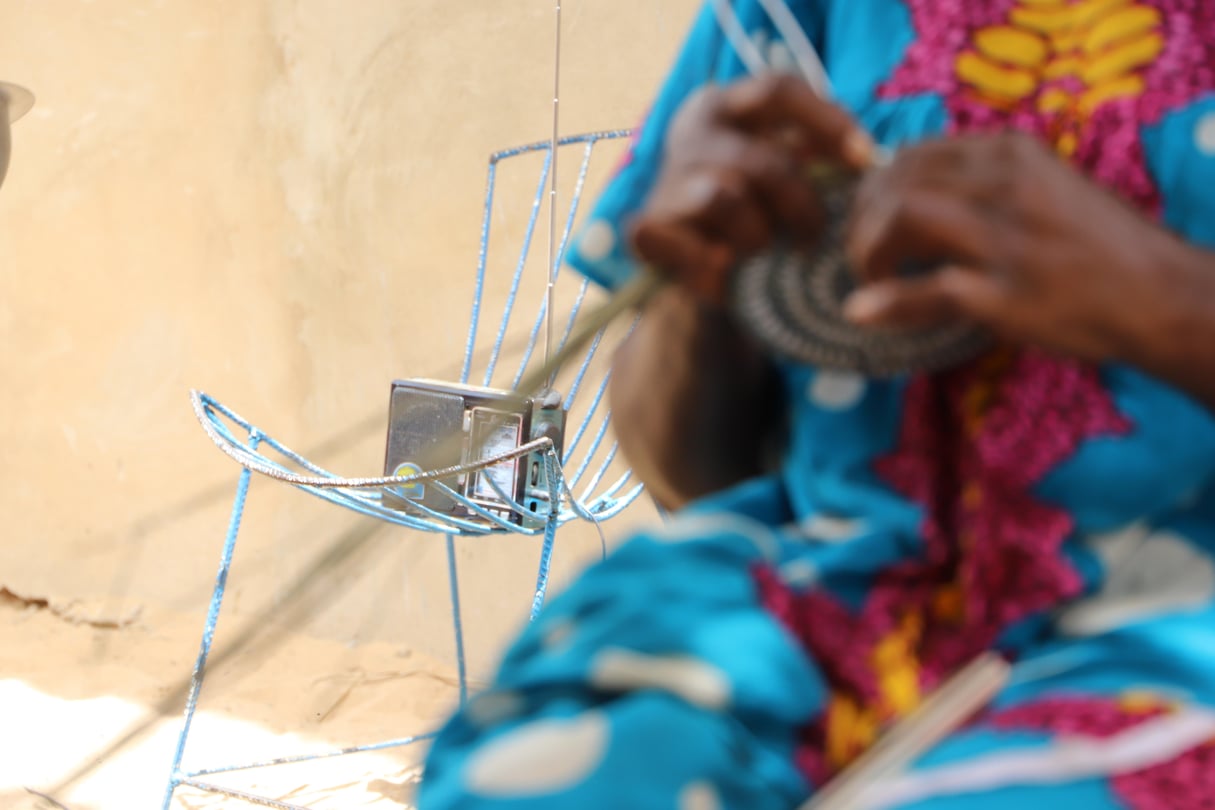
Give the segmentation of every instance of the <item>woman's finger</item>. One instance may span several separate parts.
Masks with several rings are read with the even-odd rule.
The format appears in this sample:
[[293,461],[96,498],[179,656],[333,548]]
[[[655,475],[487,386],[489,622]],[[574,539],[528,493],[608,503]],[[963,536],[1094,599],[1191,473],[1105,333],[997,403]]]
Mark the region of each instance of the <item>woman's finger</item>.
[[994,240],[989,224],[978,209],[963,198],[938,191],[901,187],[896,181],[885,193],[870,196],[871,204],[854,207],[845,240],[845,249],[853,270],[862,281],[873,282],[927,270],[939,265],[954,264],[983,267]]
[[882,280],[862,287],[853,292],[844,303],[844,316],[860,326],[904,330],[919,330],[964,319],[1001,330],[1013,314],[1009,298],[995,279],[965,267],[950,265],[923,276]]
[[939,287],[931,276],[912,279],[893,279],[880,281],[854,291],[844,303],[844,316],[858,325],[874,328],[915,331],[958,319],[958,311],[954,301]]
[[724,88],[714,99],[718,119],[752,133],[780,133],[783,140],[803,158],[813,157],[841,162],[858,170],[863,170],[872,164],[876,148],[871,138],[843,108],[819,97],[805,81],[789,75],[776,74],[742,82]]
[[679,220],[703,231],[708,238],[730,245],[738,255],[746,255],[761,250],[772,241],[774,228],[765,205],[758,199],[753,180],[736,167],[702,171],[690,178],[685,187],[685,210],[676,212]]
[[805,241],[819,234],[824,218],[823,208],[813,187],[803,170],[804,163],[779,142],[729,131],[715,137],[712,149],[706,153],[706,160],[740,173],[745,179],[755,200],[762,205],[775,231],[798,242]]
[[727,294],[729,273],[735,262],[735,253],[729,245],[708,238],[696,230],[686,225],[643,216],[630,229],[631,244],[635,253],[656,271],[671,277],[702,300],[717,305],[724,303]]

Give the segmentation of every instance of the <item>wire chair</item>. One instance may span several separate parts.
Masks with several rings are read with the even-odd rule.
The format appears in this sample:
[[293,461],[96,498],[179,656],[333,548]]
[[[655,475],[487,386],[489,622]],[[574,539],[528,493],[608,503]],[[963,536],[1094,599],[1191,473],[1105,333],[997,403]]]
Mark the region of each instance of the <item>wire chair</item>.
[[[241,467],[216,581],[209,606],[163,805],[168,810],[179,787],[185,786],[258,805],[299,810],[300,806],[218,785],[205,778],[213,775],[400,747],[433,738],[434,732],[323,753],[187,770],[182,765],[227,584],[250,482],[254,474],[288,484],[333,504],[399,527],[445,536],[460,701],[467,701],[468,689],[455,538],[514,533],[541,538],[537,575],[531,596],[531,618],[537,616],[546,596],[557,529],[572,521],[600,522],[618,515],[637,499],[643,488],[617,457],[616,442],[609,438],[610,413],[604,401],[610,374],[600,350],[616,336],[600,332],[583,353],[581,362],[566,369],[560,378],[567,391],[561,403],[569,416],[565,446],[560,454],[551,440],[541,439],[477,462],[407,476],[345,477],[319,466],[205,392],[191,391],[194,414],[211,441]],[[540,336],[548,314],[548,296],[541,297],[516,366],[512,369],[504,349],[525,288],[525,274],[546,189],[557,158],[551,140],[496,152],[490,158],[470,323],[459,382],[516,386],[530,365],[539,361]],[[543,157],[536,190],[483,373],[474,381],[474,357],[484,317],[496,186],[501,165],[528,154]],[[547,492],[536,493],[546,505],[536,520],[514,522],[512,515],[490,512],[440,480],[484,469],[532,453],[542,454]],[[588,296],[589,282],[558,270],[578,213],[586,181],[600,145],[628,137],[627,129],[568,136],[556,142],[559,154],[581,150],[581,159],[552,268],[546,268],[544,281],[563,285],[571,300],[560,342],[566,341]],[[464,508],[465,516],[456,516],[410,501],[403,502],[404,510],[383,505],[382,495],[421,483],[434,487]],[[521,504],[507,498],[510,512],[536,517]]]

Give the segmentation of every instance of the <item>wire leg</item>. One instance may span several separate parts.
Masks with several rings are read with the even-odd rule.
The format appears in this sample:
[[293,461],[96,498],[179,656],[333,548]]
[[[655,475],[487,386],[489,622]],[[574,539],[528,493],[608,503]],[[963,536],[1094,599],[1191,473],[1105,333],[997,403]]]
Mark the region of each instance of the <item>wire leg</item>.
[[531,612],[529,621],[534,621],[538,616],[544,604],[548,585],[552,557],[558,523],[555,511],[550,516],[546,525]]
[[446,538],[449,578],[450,595],[453,617],[453,621],[459,688],[459,698],[461,706],[465,704],[468,696],[465,648],[464,642],[458,579],[458,569],[453,535],[447,534]]
[[[171,767],[163,808],[169,810],[175,791],[182,781],[181,764],[205,675],[206,668],[231,566],[234,548],[244,510],[251,478],[251,471],[246,468],[240,474],[215,584],[204,627],[198,656],[193,672],[184,715],[184,721],[177,743]],[[261,441],[260,434],[254,433],[250,437],[249,447],[255,450]]]

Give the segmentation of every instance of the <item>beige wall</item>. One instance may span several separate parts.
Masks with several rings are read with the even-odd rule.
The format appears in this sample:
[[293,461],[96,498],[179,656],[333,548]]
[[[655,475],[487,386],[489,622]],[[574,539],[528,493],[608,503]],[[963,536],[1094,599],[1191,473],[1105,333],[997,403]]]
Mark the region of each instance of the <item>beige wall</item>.
[[[495,149],[548,137],[550,115],[553,2],[545,0],[0,0],[0,76],[35,90],[39,106],[15,127],[13,161],[0,201],[0,443],[0,498],[6,530],[0,548],[0,585],[28,596],[108,600],[113,594],[200,613],[214,572],[236,468],[208,444],[189,411],[188,388],[203,388],[331,467],[350,474],[374,474],[380,465],[387,385],[394,376],[453,375],[462,349],[488,154]],[[636,121],[682,38],[695,0],[565,0],[563,133],[626,126]],[[394,535],[378,547],[376,563],[333,586],[332,604],[314,630],[333,637],[393,639],[446,653],[447,638],[441,538]],[[281,594],[282,578],[359,519],[271,483],[256,482],[233,580],[232,607],[245,612]],[[494,649],[526,603],[536,543],[505,537],[463,546],[471,645]],[[502,237],[517,237],[530,203],[534,166],[505,178],[497,220]],[[569,534],[558,559],[563,577],[596,549],[586,531]],[[512,259],[504,253],[492,269],[507,270]]]

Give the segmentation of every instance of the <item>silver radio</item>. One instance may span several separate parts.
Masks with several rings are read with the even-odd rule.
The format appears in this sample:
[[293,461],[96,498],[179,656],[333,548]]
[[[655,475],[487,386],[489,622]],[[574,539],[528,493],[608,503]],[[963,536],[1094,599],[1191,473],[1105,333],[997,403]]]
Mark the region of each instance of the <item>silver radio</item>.
[[[558,459],[563,449],[566,414],[559,394],[552,392],[530,398],[509,391],[422,379],[393,382],[391,393],[384,475],[403,477],[495,458],[541,438],[550,438]],[[513,458],[502,460],[479,469],[436,480],[457,493],[458,498],[427,481],[385,490],[381,502],[389,508],[415,511],[418,505],[441,514],[486,524],[492,524],[468,505],[473,505],[513,523],[528,526],[543,524],[548,517],[551,494],[544,448]]]

